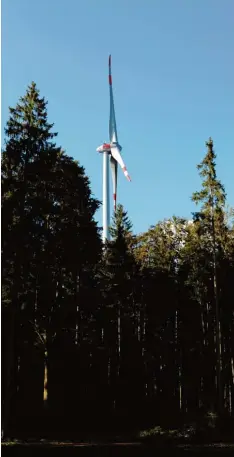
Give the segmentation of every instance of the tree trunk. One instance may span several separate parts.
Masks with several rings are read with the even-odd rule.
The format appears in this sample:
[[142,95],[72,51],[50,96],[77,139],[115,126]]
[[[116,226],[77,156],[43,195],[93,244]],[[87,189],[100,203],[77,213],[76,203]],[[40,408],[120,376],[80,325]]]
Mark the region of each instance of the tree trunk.
[[44,370],[43,393],[43,400],[44,408],[47,408],[48,404],[48,354],[47,350],[45,350],[44,355]]
[[221,372],[222,366],[221,355],[222,351],[221,350],[221,333],[220,322],[219,295],[217,281],[217,270],[216,247],[216,237],[214,219],[214,209],[212,204],[212,228],[213,260],[213,281],[214,295],[215,305],[216,327],[216,337],[215,341],[216,345],[216,365],[217,387],[217,402],[218,412],[221,416],[223,412],[223,394]]
[[4,348],[5,356],[5,366],[3,370],[3,376],[4,392],[2,406],[2,439],[7,437],[9,432],[9,428],[11,416],[12,398],[14,384],[14,375],[15,347],[15,309],[7,309],[6,314],[6,321],[4,324],[6,327]]

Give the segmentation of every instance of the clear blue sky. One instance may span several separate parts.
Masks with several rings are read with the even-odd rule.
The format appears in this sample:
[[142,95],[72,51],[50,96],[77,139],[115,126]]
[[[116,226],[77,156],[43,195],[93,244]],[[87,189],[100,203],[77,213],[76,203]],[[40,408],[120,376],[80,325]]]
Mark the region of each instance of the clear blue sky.
[[[55,130],[59,132],[58,141],[66,151],[80,161],[90,179],[93,193],[97,198],[102,199],[102,156],[96,152],[96,147],[108,139],[109,97],[107,77],[109,52],[112,54],[113,83],[118,133],[125,161],[132,179],[131,184],[119,173],[118,199],[128,211],[136,232],[143,231],[159,220],[176,215],[190,217],[194,207],[190,199],[192,192],[201,188],[196,166],[205,154],[205,141],[212,135],[215,145],[218,176],[225,185],[229,204],[234,204],[234,0],[14,0],[2,0],[2,121],[4,125],[8,116],[8,106],[14,106],[32,79],[36,82],[42,94],[48,101],[49,120],[55,123]],[[101,211],[98,216],[101,223]]]

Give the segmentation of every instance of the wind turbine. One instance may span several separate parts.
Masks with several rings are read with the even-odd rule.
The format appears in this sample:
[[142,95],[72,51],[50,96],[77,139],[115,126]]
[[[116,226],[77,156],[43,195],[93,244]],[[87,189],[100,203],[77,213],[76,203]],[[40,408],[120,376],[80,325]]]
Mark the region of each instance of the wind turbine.
[[113,192],[113,197],[114,211],[116,210],[117,188],[117,181],[118,163],[122,169],[124,174],[129,182],[131,180],[121,155],[120,153],[122,149],[118,141],[115,114],[113,92],[112,84],[111,63],[111,54],[109,57],[109,79],[110,101],[109,135],[109,143],[104,143],[96,149],[98,153],[103,153],[103,242],[109,239],[110,214],[109,207],[109,162],[112,176]]

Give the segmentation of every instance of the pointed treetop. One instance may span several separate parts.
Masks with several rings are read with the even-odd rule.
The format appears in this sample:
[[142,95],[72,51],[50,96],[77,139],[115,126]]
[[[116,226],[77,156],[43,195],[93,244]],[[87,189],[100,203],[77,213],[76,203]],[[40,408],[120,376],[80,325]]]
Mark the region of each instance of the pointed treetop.
[[192,194],[192,200],[195,204],[200,206],[199,211],[193,212],[193,220],[198,223],[197,228],[201,234],[200,230],[202,227],[202,231],[206,236],[208,233],[208,238],[211,239],[211,233],[216,232],[216,241],[224,242],[226,234],[225,215],[225,211],[226,195],[224,185],[217,179],[216,170],[216,165],[215,161],[216,155],[213,148],[213,142],[211,138],[206,142],[207,151],[203,160],[198,166],[199,174],[202,179],[202,189]]
[[197,165],[199,171],[199,175],[203,178],[202,185],[202,190],[199,192],[194,192],[192,196],[192,200],[197,204],[199,203],[203,204],[203,210],[207,209],[207,207],[211,205],[211,202],[216,205],[223,207],[225,204],[226,196],[224,187],[221,183],[217,178],[216,171],[216,161],[215,163],[216,155],[213,146],[213,141],[211,137],[206,143],[207,148],[207,152],[204,158],[201,163]]
[[17,138],[19,134],[23,134],[25,138],[32,139],[35,135],[37,130],[37,135],[47,135],[46,139],[51,139],[58,135],[51,131],[53,124],[48,123],[47,108],[47,102],[44,97],[40,97],[40,92],[33,80],[32,82],[27,88],[25,95],[20,98],[15,108],[9,107],[10,115],[5,132],[6,136],[9,137]]
[[116,210],[112,219],[112,225],[110,228],[110,232],[113,239],[116,239],[120,233],[124,235],[125,236],[131,233],[132,228],[132,224],[128,216],[127,211],[124,210],[123,205],[119,204],[118,203]]

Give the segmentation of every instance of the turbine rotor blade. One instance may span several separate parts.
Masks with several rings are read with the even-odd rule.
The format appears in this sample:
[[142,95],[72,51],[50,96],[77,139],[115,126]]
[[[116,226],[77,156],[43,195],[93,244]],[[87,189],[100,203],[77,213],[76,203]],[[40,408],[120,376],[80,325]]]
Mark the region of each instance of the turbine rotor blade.
[[109,132],[110,142],[118,142],[117,133],[116,121],[115,116],[114,102],[113,93],[112,83],[111,64],[111,54],[109,57],[109,79],[110,99],[110,109],[109,128]]
[[117,191],[117,175],[118,165],[116,160],[110,154],[110,163],[112,179],[113,189],[113,198],[114,212],[116,211],[116,207]]
[[111,154],[113,158],[117,161],[122,169],[124,174],[128,180],[129,181],[131,181],[131,179],[129,175],[125,165],[124,163],[121,155],[118,146],[112,146],[111,149]]

